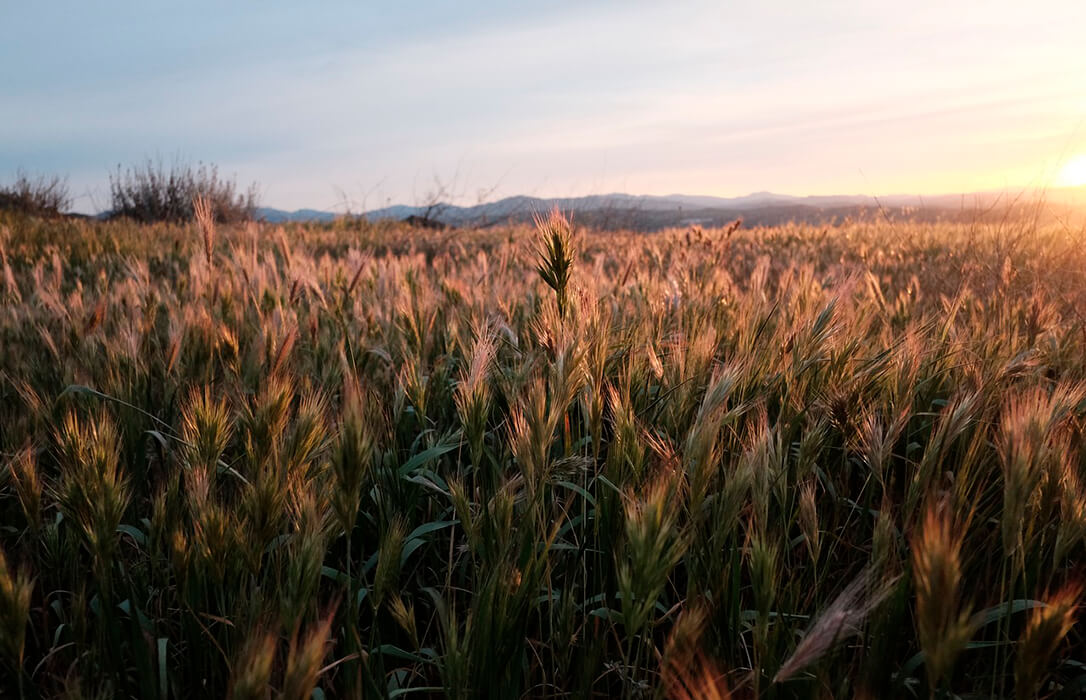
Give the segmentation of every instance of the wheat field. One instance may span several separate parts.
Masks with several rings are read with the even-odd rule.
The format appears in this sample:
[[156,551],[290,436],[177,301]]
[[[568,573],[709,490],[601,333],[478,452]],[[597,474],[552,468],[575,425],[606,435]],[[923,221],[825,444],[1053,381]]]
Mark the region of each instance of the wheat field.
[[933,224],[875,219],[817,226],[672,230],[655,234],[582,230],[557,213],[530,225],[443,232],[343,221],[330,225],[220,225],[197,207],[198,224],[170,226],[0,216],[0,696],[16,698],[660,697],[683,698],[1071,698],[1086,690],[1086,639],[1076,623],[1086,531],[1086,231],[1020,217]]

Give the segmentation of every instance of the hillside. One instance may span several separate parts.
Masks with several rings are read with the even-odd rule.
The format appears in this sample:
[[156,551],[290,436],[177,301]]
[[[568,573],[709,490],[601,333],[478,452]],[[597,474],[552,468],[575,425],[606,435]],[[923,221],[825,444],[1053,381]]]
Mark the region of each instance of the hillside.
[[[367,211],[359,215],[371,221],[396,220],[427,216],[431,219],[455,227],[483,227],[497,224],[530,222],[535,215],[548,213],[556,208],[573,216],[580,224],[605,229],[617,227],[648,231],[687,225],[720,226],[739,218],[752,225],[778,225],[792,221],[804,223],[828,223],[848,218],[889,217],[920,221],[960,220],[969,221],[994,209],[1027,208],[1036,204],[1035,198],[996,192],[938,196],[898,195],[877,198],[865,195],[794,196],[764,192],[731,198],[723,197],[675,194],[662,196],[616,193],[568,198],[548,198],[516,196],[470,206],[441,203],[426,206],[401,204]],[[265,207],[257,210],[258,217],[272,223],[316,221],[330,221],[340,215],[332,212],[307,209],[288,211]],[[1050,193],[1050,207],[1064,208],[1069,200],[1065,193]]]

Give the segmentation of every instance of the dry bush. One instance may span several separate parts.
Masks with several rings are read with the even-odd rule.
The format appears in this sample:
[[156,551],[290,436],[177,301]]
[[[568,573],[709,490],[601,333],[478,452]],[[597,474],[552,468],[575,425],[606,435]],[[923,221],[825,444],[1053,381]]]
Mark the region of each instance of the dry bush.
[[134,166],[122,171],[120,165],[110,177],[111,205],[110,215],[116,217],[125,217],[141,222],[176,222],[191,221],[196,215],[192,202],[201,199],[210,202],[219,223],[234,223],[251,219],[259,201],[255,184],[243,192],[239,192],[235,181],[220,177],[217,166],[200,163],[195,166],[177,163],[169,168],[149,160],[143,166]]
[[56,216],[68,210],[72,204],[72,200],[66,179],[56,176],[40,176],[34,177],[20,171],[11,185],[0,186],[0,212],[4,210],[39,216]]

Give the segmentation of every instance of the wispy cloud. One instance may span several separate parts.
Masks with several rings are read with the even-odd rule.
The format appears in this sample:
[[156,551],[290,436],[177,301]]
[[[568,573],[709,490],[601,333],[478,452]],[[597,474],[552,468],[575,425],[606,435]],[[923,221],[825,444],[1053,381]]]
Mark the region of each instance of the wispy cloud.
[[573,194],[592,189],[733,194],[756,189],[888,192],[1026,185],[1041,177],[1062,152],[1086,147],[1086,134],[1078,128],[1086,109],[1079,79],[1086,69],[1078,31],[1086,21],[1086,7],[1077,2],[995,2],[976,4],[913,3],[907,11],[857,2],[787,3],[552,4],[524,13],[501,3],[435,3],[407,10],[399,5],[289,4],[181,6],[152,12],[136,3],[65,7],[9,6],[0,20],[0,65],[11,66],[0,87],[0,175],[19,166],[70,173],[77,188],[103,182],[109,166],[162,153],[218,162],[229,172],[265,183],[266,199],[281,206],[329,205],[336,185],[358,191],[383,182],[381,197],[408,201],[431,176],[460,177],[466,193],[501,182],[503,190]]

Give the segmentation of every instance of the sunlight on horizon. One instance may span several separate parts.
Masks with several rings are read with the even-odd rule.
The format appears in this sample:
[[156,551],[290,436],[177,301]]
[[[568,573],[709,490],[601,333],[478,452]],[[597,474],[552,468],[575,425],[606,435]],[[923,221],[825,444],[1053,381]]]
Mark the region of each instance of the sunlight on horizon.
[[1061,170],[1059,184],[1066,187],[1075,187],[1086,186],[1086,154],[1080,154],[1071,158],[1064,166]]

